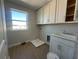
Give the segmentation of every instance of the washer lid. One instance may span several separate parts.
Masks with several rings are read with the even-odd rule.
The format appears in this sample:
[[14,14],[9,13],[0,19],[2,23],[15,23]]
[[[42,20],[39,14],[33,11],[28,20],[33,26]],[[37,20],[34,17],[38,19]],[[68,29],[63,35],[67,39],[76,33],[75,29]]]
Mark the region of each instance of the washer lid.
[[55,34],[50,34],[57,37],[62,38],[66,40],[74,41],[77,42],[77,36],[73,35],[66,34],[62,33],[53,33]]

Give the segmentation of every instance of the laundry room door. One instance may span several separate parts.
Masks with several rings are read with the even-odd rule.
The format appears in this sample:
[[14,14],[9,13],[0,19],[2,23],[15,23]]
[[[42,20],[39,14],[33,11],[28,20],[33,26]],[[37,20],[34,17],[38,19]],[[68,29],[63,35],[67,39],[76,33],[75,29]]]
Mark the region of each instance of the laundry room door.
[[4,0],[0,0],[0,59],[8,59],[8,54],[7,41],[6,32],[6,28],[5,15],[4,2]]

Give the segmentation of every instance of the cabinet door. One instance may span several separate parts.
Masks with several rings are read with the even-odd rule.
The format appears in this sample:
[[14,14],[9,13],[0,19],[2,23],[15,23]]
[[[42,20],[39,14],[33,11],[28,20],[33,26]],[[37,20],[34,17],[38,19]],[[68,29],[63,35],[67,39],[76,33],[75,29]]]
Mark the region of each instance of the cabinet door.
[[67,0],[57,0],[57,4],[56,17],[56,23],[64,23],[65,22],[66,14],[67,4]]
[[50,7],[49,2],[48,4],[44,6],[44,24],[48,24],[49,20],[49,5]]
[[52,0],[50,3],[50,12],[49,23],[55,23],[55,19],[56,11],[56,0]]
[[37,13],[37,24],[42,24],[43,22],[43,8],[42,8],[38,10]]

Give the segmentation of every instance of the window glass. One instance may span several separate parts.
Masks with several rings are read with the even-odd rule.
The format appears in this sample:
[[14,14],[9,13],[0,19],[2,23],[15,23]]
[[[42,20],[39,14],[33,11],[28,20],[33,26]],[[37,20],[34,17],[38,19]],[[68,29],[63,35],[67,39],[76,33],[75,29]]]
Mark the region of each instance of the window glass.
[[28,21],[27,23],[28,17],[28,13],[27,13],[23,11],[11,8],[11,12],[12,22],[12,29],[15,30],[21,30],[29,28],[28,27],[27,25]]

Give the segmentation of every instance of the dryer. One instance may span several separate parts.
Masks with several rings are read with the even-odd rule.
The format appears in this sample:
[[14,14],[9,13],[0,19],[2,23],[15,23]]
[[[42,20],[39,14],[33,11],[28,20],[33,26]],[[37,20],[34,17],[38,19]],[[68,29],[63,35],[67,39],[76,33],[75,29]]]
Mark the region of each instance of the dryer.
[[76,40],[77,37],[72,35],[62,34],[54,34],[50,35],[50,52],[56,53],[59,57],[59,59],[74,59],[75,50],[77,43],[77,38]]

